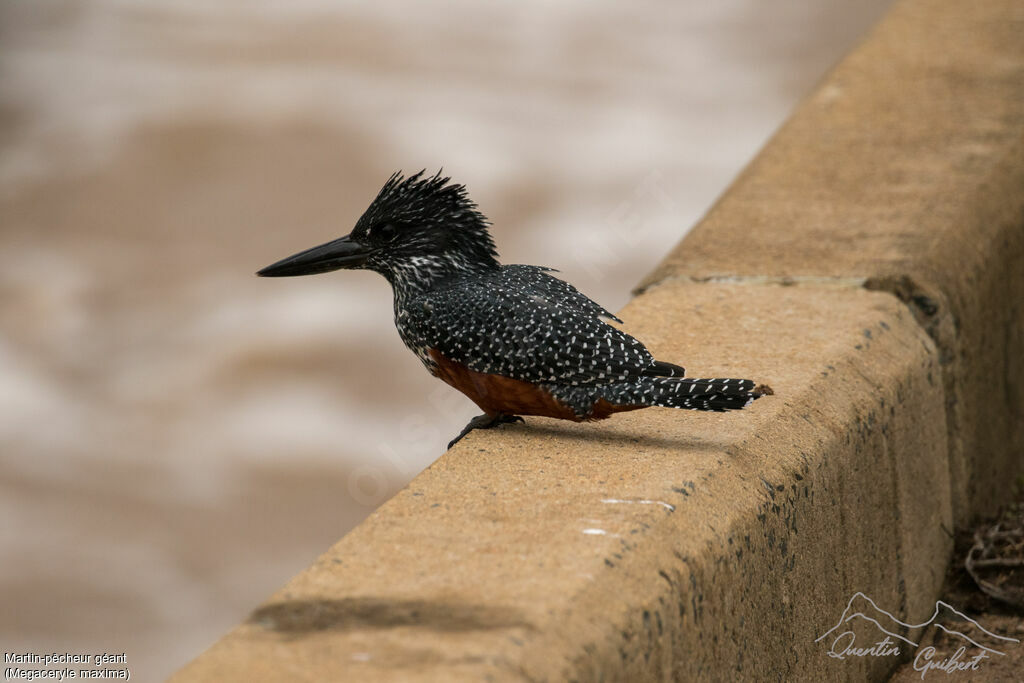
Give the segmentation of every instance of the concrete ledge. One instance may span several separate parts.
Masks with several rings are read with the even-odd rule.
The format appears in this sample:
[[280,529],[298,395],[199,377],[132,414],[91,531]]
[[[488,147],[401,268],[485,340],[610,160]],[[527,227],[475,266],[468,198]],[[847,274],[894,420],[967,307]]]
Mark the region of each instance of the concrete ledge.
[[721,415],[650,409],[585,426],[531,418],[526,425],[470,435],[173,680],[179,681],[328,680],[805,680],[878,678],[888,658],[831,659],[814,639],[830,627],[854,591],[864,591],[908,622],[927,618],[943,577],[953,522],[992,509],[1024,466],[1024,410],[1021,394],[1024,282],[1024,9],[1017,0],[906,0],[823,83],[706,218],[648,280],[621,316],[661,359],[683,363],[694,375],[755,377],[778,391],[746,412]]
[[[905,306],[888,294],[833,287],[670,283],[641,295],[622,312],[631,329],[665,360],[686,360],[703,375],[758,375],[780,392],[743,413],[703,414],[652,408],[588,426],[535,418],[527,425],[471,435],[282,590],[251,618],[177,676],[179,681],[281,680],[565,680],[647,680],[651,677],[818,678],[830,660],[814,639],[827,628],[821,606],[840,612],[854,586],[916,618],[926,619],[943,576],[951,517],[944,411],[937,351]],[[840,662],[844,675],[861,679],[865,663]]]
[[1018,0],[907,0],[897,3],[888,16],[799,109],[711,211],[641,286],[678,276],[696,280],[751,277],[761,280],[861,279],[868,288],[889,291],[907,302],[942,350],[950,438],[955,517],[959,524],[978,514],[990,514],[1009,494],[1015,474],[1024,471],[1024,352],[1024,124],[1024,5]]

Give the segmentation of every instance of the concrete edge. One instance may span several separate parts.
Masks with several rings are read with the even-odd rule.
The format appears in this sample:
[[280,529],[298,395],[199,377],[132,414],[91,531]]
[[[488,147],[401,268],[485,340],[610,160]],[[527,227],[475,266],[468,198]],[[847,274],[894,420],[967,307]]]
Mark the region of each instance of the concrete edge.
[[861,282],[866,289],[890,293],[904,303],[941,349],[955,518],[958,525],[995,512],[1024,468],[1024,393],[1017,380],[1024,372],[1020,349],[1024,339],[1024,209],[1024,55],[1024,8],[1012,0],[965,4],[947,0],[903,0],[814,91],[692,231],[635,290],[639,293],[655,284],[680,278],[696,281]]
[[547,420],[472,435],[445,455],[174,680],[275,680],[286,674],[296,680],[639,680],[659,677],[812,680],[879,676],[889,663],[878,659],[836,663],[816,640],[859,589],[906,619],[926,619],[939,586],[950,545],[951,511],[942,389],[936,347],[901,304],[888,295],[856,287],[666,283],[637,298],[622,313],[629,330],[645,340],[659,357],[687,361],[714,376],[755,373],[779,391],[747,412],[719,415],[652,409],[582,426]]

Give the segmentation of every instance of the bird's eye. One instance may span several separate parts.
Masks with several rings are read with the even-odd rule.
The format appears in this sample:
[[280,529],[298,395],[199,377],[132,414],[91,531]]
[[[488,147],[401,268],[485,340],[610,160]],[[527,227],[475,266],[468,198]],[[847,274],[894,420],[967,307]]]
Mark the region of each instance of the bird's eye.
[[397,234],[397,227],[390,223],[382,224],[374,230],[375,236],[380,239],[386,241],[390,241],[394,239]]

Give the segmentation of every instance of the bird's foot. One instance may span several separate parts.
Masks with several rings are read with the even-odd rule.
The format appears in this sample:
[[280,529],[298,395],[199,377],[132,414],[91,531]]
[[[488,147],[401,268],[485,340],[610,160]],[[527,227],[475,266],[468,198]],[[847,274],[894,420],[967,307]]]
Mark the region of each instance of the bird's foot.
[[489,429],[502,424],[519,422],[523,424],[524,420],[521,416],[514,415],[500,414],[493,416],[485,414],[472,418],[462,431],[448,445],[448,450],[470,432],[476,429]]

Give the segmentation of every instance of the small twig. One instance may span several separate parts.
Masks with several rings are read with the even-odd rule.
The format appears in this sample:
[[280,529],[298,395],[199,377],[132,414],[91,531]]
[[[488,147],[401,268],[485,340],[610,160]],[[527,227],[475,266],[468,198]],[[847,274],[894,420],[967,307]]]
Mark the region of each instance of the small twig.
[[[1020,526],[1005,530],[1001,521],[991,527],[983,533],[979,528],[973,535],[974,544],[968,551],[964,559],[964,567],[975,583],[983,592],[995,599],[1019,608],[1024,607],[1024,591],[1015,586],[1005,587],[984,579],[979,574],[979,570],[994,568],[1011,568],[1024,567],[1024,558],[1021,550],[1024,545],[1024,527]],[[1004,573],[999,579],[1005,580],[1009,577]]]
[[1024,558],[993,558],[989,559],[972,560],[972,565],[979,568],[988,567],[1024,567]]

